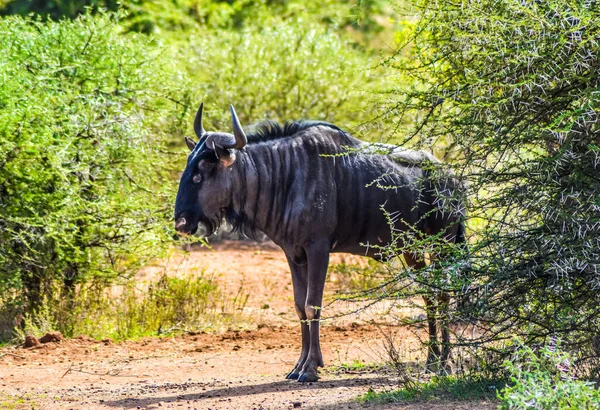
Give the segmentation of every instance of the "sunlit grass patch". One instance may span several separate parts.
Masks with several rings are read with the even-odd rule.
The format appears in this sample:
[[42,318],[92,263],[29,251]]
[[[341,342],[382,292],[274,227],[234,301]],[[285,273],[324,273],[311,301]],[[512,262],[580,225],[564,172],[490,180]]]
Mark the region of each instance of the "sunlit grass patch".
[[0,392],[0,409],[9,410],[19,410],[24,409],[33,410],[42,408],[37,405],[36,400],[43,398],[42,396],[33,394],[31,393],[27,393],[16,395]]
[[36,316],[28,315],[24,317],[24,326],[16,330],[16,337],[12,343],[22,343],[28,333],[39,337],[50,331],[60,330],[67,338],[83,335],[99,340],[109,338],[116,341],[151,336],[161,336],[170,334],[202,331],[209,332],[218,332],[233,328],[243,328],[251,319],[243,316],[242,312],[248,300],[248,294],[242,285],[235,295],[226,294],[218,286],[215,276],[205,271],[190,272],[184,275],[163,271],[161,275],[148,281],[129,279],[118,284],[107,287],[103,284],[88,283],[77,288],[72,299],[51,301],[36,312]]
[[391,391],[377,392],[370,390],[363,396],[358,399],[362,402],[379,403],[442,400],[492,400],[496,399],[496,392],[504,386],[504,382],[497,379],[446,376],[441,378],[437,376],[428,381],[413,384],[409,387],[405,387],[400,389]]
[[375,363],[366,363],[360,360],[356,359],[351,362],[345,363],[341,363],[338,365],[328,366],[326,369],[327,372],[334,374],[360,374],[371,373],[381,371],[385,369],[385,367],[383,364]]
[[131,281],[116,289],[117,295],[111,295],[104,291],[98,292],[91,290],[81,296],[73,323],[73,335],[84,334],[97,338],[109,337],[119,340],[145,336],[152,336],[193,331],[220,331],[234,325],[241,320],[241,312],[247,300],[242,289],[235,298],[230,298],[223,294],[218,287],[215,279],[212,275],[202,272],[195,275],[188,275],[176,277],[164,275],[157,281],[149,284],[146,289],[140,290],[141,285]]
[[331,282],[335,285],[337,292],[344,293],[360,292],[374,288],[386,278],[386,273],[383,265],[373,260],[368,260],[363,263],[356,263],[343,261],[339,263],[330,265],[329,270],[329,277]]

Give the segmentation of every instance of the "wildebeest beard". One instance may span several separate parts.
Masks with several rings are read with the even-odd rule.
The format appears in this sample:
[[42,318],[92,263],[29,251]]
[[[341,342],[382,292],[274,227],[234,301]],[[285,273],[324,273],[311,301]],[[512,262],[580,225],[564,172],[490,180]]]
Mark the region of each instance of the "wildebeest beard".
[[203,236],[207,237],[215,233],[220,227],[225,215],[225,211],[226,210],[222,209],[217,213],[213,215],[208,216],[203,213],[200,215],[198,225],[203,228],[200,233],[202,237]]
[[218,214],[208,217],[203,214],[200,217],[198,226],[202,228],[200,232],[201,236],[207,237],[217,232],[220,228],[224,220],[231,226],[231,232],[239,232],[246,237],[259,241],[263,238],[263,234],[254,226],[254,221],[243,214],[235,212],[232,208],[223,208]]

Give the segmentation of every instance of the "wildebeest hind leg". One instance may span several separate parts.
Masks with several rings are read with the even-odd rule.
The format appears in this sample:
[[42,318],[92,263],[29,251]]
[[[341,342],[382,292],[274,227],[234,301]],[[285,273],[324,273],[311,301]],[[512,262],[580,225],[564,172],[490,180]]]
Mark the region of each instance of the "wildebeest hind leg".
[[[440,291],[437,298],[438,303],[437,310],[439,314],[439,320],[441,331],[441,345],[440,366],[439,373],[448,375],[452,373],[451,362],[451,351],[452,347],[450,330],[449,326],[450,320],[450,294],[444,291]],[[464,225],[455,223],[449,223],[444,234],[444,239],[450,243],[458,241],[459,246],[464,243]],[[451,275],[444,267],[443,262],[452,261],[452,251],[443,245],[441,251],[433,257],[433,262],[443,275]],[[462,234],[458,230],[463,230]]]
[[291,270],[294,295],[295,308],[301,324],[302,344],[302,348],[299,360],[291,372],[285,377],[288,379],[298,379],[299,375],[308,356],[310,341],[309,325],[305,310],[305,304],[307,292],[307,264],[301,265],[295,264],[289,256],[288,261]]
[[449,330],[449,312],[450,296],[447,292],[442,292],[439,297],[439,303],[438,307],[440,315],[442,343],[441,356],[441,372],[447,375],[453,373],[450,365],[451,355],[450,328]]
[[428,372],[437,373],[437,369],[440,359],[440,348],[437,335],[437,310],[436,303],[434,298],[426,297],[424,296],[425,305],[428,325],[429,339],[428,351],[426,365],[426,371]]
[[[437,319],[436,315],[437,311],[436,302],[434,298],[424,296],[425,307],[428,325],[429,340],[426,364],[426,372],[435,372],[440,359],[440,349],[438,340]],[[421,269],[427,266],[423,258],[411,253],[404,253],[404,258],[408,267],[415,269]]]
[[315,241],[308,244],[306,250],[308,261],[308,272],[307,293],[305,305],[305,312],[309,324],[310,336],[310,345],[308,355],[301,371],[298,381],[305,382],[310,382],[318,380],[317,369],[324,366],[319,337],[323,295],[329,258],[329,242],[325,240],[321,241]]

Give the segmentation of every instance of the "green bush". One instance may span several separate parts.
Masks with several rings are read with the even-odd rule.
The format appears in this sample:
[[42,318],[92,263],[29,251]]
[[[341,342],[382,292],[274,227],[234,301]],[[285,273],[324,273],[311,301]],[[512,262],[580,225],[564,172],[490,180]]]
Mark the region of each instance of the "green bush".
[[17,340],[22,341],[28,333],[39,337],[50,331],[60,329],[68,336],[86,335],[96,339],[110,338],[119,340],[176,333],[184,331],[217,331],[242,324],[240,314],[245,306],[248,296],[241,287],[236,298],[231,300],[219,290],[215,278],[203,272],[196,272],[177,277],[170,276],[164,273],[156,280],[145,282],[130,280],[108,287],[92,282],[81,285],[73,299],[58,301],[51,308],[44,306],[40,308],[35,315],[25,314],[23,327],[17,330]]
[[4,0],[0,2],[0,15],[10,15],[15,14],[26,15],[34,13],[46,19],[76,18],[87,11],[96,12],[100,10],[122,10],[128,12],[124,25],[127,30],[148,33],[158,33],[162,31],[184,31],[196,28],[229,30],[252,27],[267,27],[286,21],[295,21],[298,26],[307,22],[318,23],[334,29],[350,29],[370,38],[384,29],[381,16],[386,13],[386,2],[382,0],[355,0],[351,1],[335,0],[277,0],[207,0],[201,1],[191,0]]
[[0,294],[3,304],[18,303],[33,311],[56,296],[57,284],[62,294],[72,292],[77,284],[92,279],[105,280],[132,273],[148,258],[159,254],[169,231],[165,223],[170,219],[174,183],[169,183],[168,164],[171,159],[164,149],[166,127],[161,125],[177,114],[177,106],[165,98],[175,89],[167,90],[165,69],[166,65],[148,39],[134,35],[122,36],[117,16],[104,15],[94,18],[87,16],[71,21],[41,23],[29,19],[8,17],[0,20]]
[[53,19],[58,19],[62,17],[67,17],[74,18],[79,15],[85,13],[87,7],[96,10],[102,8],[110,10],[117,10],[119,4],[118,0],[3,0],[0,4],[0,15],[8,15],[12,14],[27,15],[31,13],[35,13],[45,18],[49,17]]
[[201,100],[205,101],[207,130],[229,130],[231,120],[227,107],[232,102],[235,106],[243,125],[249,125],[264,119],[269,119],[283,122],[303,118],[329,121],[346,128],[371,118],[368,108],[370,102],[365,92],[382,80],[367,76],[363,68],[369,63],[369,54],[355,48],[337,34],[314,25],[307,24],[302,27],[285,23],[277,27],[236,31],[212,31],[191,33],[184,42],[176,42],[174,46],[174,58],[181,58],[181,66],[186,67],[187,75],[191,82],[189,88],[194,89],[197,97],[192,98],[196,103]]
[[237,308],[242,306],[222,306],[223,296],[219,291],[214,277],[203,274],[193,276],[189,275],[180,277],[162,276],[155,283],[145,284],[128,281],[122,286],[117,286],[109,290],[88,285],[79,293],[72,310],[68,313],[72,315],[69,321],[73,326],[69,333],[76,335],[84,334],[94,338],[110,337],[119,340],[143,336],[166,334],[186,330],[202,331],[207,330],[214,330],[223,325],[230,325],[237,316]]
[[424,147],[443,146],[445,159],[467,183],[469,207],[467,214],[469,249],[460,263],[449,262],[440,276],[445,282],[420,281],[430,293],[442,289],[461,297],[464,309],[453,312],[457,320],[477,320],[478,333],[456,333],[456,345],[488,347],[498,366],[511,351],[498,348],[498,343],[518,333],[530,344],[539,344],[552,335],[558,335],[564,343],[587,352],[588,364],[582,367],[590,377],[598,377],[598,367],[592,365],[600,356],[597,341],[600,324],[600,226],[599,222],[600,162],[600,67],[597,56],[600,52],[600,11],[596,3],[587,1],[479,0],[468,2],[418,0],[419,19],[405,49],[397,51],[400,57],[388,61],[389,65],[400,69],[404,79],[394,90],[380,97],[397,116],[415,119],[400,131],[407,133],[403,141]]
[[511,360],[504,363],[511,376],[511,385],[502,390],[498,395],[501,400],[501,408],[509,410],[529,409],[544,410],[587,410],[600,409],[600,390],[596,389],[593,383],[575,379],[571,374],[571,368],[572,359],[569,354],[560,351],[559,346],[555,345],[547,345],[535,353],[530,347],[524,346],[520,348]]

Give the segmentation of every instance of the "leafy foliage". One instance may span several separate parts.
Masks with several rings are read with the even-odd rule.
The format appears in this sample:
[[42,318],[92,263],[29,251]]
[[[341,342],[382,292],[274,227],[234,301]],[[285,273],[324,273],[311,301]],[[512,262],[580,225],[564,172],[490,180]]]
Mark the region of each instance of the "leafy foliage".
[[[234,104],[244,126],[265,119],[283,122],[293,119],[307,118],[335,123],[347,129],[352,125],[371,119],[367,109],[369,101],[363,94],[364,90],[375,85],[378,80],[365,74],[363,68],[368,60],[368,54],[355,51],[348,42],[318,26],[308,25],[302,28],[286,23],[276,28],[250,29],[234,32],[189,33],[184,44],[176,43],[177,54],[183,49],[185,58],[181,62],[193,82],[190,86],[198,97],[193,97],[195,101],[203,100],[207,103],[206,130],[228,130],[231,126],[231,119],[227,108],[230,103]],[[214,111],[211,107],[218,107],[218,111]]]
[[126,11],[125,25],[127,30],[148,33],[157,33],[163,30],[172,31],[187,31],[199,27],[206,29],[230,30],[261,26],[266,27],[278,25],[284,22],[294,22],[299,25],[309,22],[318,23],[334,29],[349,28],[370,37],[384,30],[379,17],[384,13],[386,2],[382,0],[357,0],[348,2],[339,0],[313,1],[287,0],[283,1],[265,0],[212,0],[208,1],[186,0],[126,0],[122,1],[108,0],[4,0],[0,5],[0,15],[10,15],[14,14],[27,15],[33,12],[47,19],[75,18],[89,10],[96,13],[101,10]]
[[165,224],[171,212],[168,199],[172,194],[173,184],[163,184],[168,178],[168,156],[164,152],[164,134],[152,126],[176,113],[176,106],[165,98],[169,91],[165,89],[164,74],[155,49],[146,39],[135,37],[121,38],[115,16],[92,17],[87,16],[72,22],[46,23],[19,18],[0,19],[0,248],[0,291],[35,308],[54,294],[57,281],[63,283],[65,291],[90,278],[103,279],[134,272],[147,258],[158,254],[168,232]]
[[511,375],[511,383],[498,395],[502,402],[500,409],[537,409],[541,410],[550,409],[564,410],[595,409],[600,409],[600,391],[592,383],[575,379],[571,374],[571,364],[572,360],[568,354],[560,351],[560,346],[556,344],[551,344],[541,348],[539,352],[535,352],[529,347],[523,346],[517,351],[512,359],[505,362],[505,366]]
[[0,15],[7,15],[18,14],[23,16],[31,13],[35,13],[45,17],[49,17],[53,19],[58,19],[65,16],[73,18],[81,14],[85,13],[86,7],[97,10],[101,8],[116,11],[120,2],[113,0],[23,0],[17,1],[5,0],[0,3]]
[[[396,96],[386,107],[397,114],[399,129],[406,131],[405,144],[445,146],[445,158],[457,164],[455,172],[468,182],[471,237],[468,271],[451,261],[435,286],[457,295],[467,293],[469,310],[455,311],[457,319],[475,319],[473,331],[455,335],[460,346],[477,346],[504,339],[511,333],[521,334],[530,343],[560,334],[568,346],[576,347],[591,357],[600,355],[597,343],[600,326],[600,201],[600,158],[599,95],[600,11],[595,3],[586,1],[486,1],[455,2],[442,0],[434,3],[417,1],[421,17],[407,46],[386,63],[402,72],[408,80],[392,92]],[[408,118],[411,126],[403,127]]]

